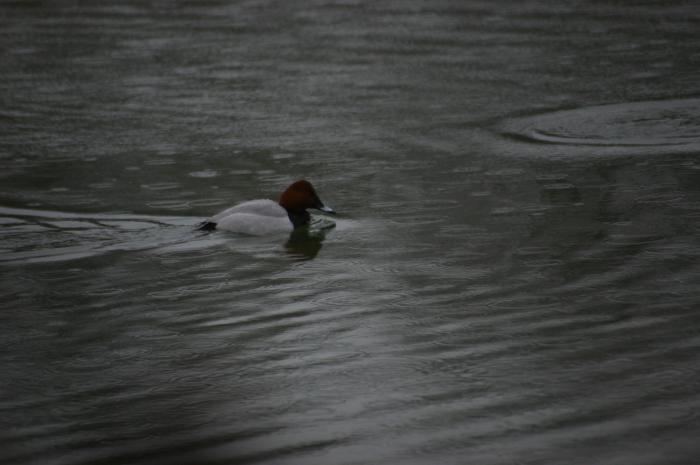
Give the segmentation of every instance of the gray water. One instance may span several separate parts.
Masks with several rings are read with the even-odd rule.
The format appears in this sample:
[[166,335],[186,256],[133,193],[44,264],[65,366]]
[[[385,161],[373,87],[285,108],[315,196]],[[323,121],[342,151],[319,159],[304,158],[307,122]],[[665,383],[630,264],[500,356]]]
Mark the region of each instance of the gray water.
[[[318,1],[295,2],[209,0],[201,2],[3,2],[0,7],[0,464],[650,464],[696,464],[700,452],[700,8],[692,2],[592,2]],[[290,181],[311,179],[323,200],[339,212],[336,228],[324,233],[262,238],[193,231],[197,221],[241,200],[277,197]]]

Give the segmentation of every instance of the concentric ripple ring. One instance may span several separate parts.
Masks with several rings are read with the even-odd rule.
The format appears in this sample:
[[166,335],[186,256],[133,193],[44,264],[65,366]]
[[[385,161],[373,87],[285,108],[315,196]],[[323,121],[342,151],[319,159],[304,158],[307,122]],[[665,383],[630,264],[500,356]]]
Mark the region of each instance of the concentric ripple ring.
[[651,101],[604,105],[557,111],[531,116],[513,118],[504,122],[501,129],[503,135],[522,142],[556,145],[558,151],[571,154],[594,153],[638,154],[700,151],[700,98],[687,99]]

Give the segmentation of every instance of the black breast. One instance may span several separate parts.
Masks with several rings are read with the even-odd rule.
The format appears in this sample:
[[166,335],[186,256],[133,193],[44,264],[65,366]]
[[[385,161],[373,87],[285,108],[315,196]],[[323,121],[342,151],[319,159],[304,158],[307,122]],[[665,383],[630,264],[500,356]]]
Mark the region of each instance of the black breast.
[[310,221],[310,214],[305,210],[302,212],[289,212],[288,210],[288,215],[292,223],[295,228],[308,224]]

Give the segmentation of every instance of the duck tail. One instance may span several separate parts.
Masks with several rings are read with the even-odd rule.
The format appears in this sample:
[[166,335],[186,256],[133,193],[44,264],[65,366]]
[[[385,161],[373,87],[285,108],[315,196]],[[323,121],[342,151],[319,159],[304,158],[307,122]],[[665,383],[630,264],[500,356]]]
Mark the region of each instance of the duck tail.
[[196,226],[196,230],[205,231],[212,231],[216,229],[216,225],[218,225],[214,222],[209,221],[205,221]]

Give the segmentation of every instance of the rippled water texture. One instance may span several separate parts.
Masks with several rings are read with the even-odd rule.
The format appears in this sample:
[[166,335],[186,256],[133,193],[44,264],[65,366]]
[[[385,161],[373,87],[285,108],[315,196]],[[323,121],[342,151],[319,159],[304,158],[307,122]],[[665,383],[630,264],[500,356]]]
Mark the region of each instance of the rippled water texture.
[[[292,2],[211,0],[202,2],[2,2],[0,15],[0,464],[336,464],[696,464],[700,429],[700,291],[700,9],[692,2],[645,2],[632,5],[580,2],[324,1]],[[198,221],[240,200],[276,196],[290,182],[303,177],[313,181],[322,199],[339,212],[334,229],[314,228],[285,237],[256,238],[193,230]]]
[[[683,99],[603,105],[551,112],[539,115],[509,120],[504,124],[506,133],[524,142],[534,143],[523,151],[529,156],[550,156],[555,149],[568,156],[657,155],[672,153],[700,153],[700,99]],[[567,146],[544,151],[538,142]]]

